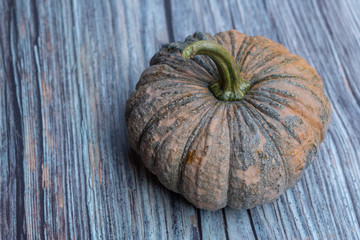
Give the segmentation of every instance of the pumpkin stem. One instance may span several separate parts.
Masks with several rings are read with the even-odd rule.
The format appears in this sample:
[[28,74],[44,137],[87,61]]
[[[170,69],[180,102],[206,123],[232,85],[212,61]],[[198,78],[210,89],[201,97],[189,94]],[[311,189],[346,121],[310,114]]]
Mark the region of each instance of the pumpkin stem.
[[210,89],[217,99],[227,101],[239,101],[243,99],[247,91],[251,86],[249,82],[241,77],[241,73],[239,68],[237,64],[232,56],[224,47],[217,43],[212,41],[200,40],[202,41],[197,41],[190,44],[184,48],[182,55],[185,59],[193,58],[197,55],[204,55],[208,56],[213,60],[217,67],[219,73],[219,77],[218,81],[209,86]]

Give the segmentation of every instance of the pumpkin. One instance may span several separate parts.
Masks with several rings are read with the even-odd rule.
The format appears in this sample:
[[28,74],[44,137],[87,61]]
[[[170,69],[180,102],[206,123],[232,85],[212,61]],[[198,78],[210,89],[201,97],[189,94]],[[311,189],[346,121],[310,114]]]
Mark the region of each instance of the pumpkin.
[[150,61],[150,67],[143,72],[134,92],[126,103],[125,115],[129,140],[132,147],[140,156],[146,167],[157,176],[161,183],[171,190],[181,194],[198,208],[214,210],[227,206],[237,209],[247,209],[272,201],[298,181],[304,171],[314,159],[321,141],[324,139],[330,120],[331,111],[328,99],[323,93],[323,82],[317,73],[304,59],[291,53],[282,45],[260,36],[251,37],[234,30],[213,35],[197,32],[189,37],[183,42],[176,42],[163,45]]

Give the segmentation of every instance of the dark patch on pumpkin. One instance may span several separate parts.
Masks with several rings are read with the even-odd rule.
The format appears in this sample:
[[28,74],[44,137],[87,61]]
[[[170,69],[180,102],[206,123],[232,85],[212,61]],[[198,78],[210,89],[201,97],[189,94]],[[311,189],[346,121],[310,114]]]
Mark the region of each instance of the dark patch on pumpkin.
[[241,44],[237,54],[236,55],[235,61],[239,64],[241,58],[243,57],[244,51],[248,45],[250,41],[250,37],[246,36],[245,37],[243,40],[242,44]]
[[283,156],[283,152],[280,150],[282,146],[277,145],[279,144],[276,140],[276,139],[278,137],[274,136],[274,132],[276,136],[276,131],[273,131],[270,123],[266,122],[259,114],[260,113],[256,112],[254,108],[250,107],[251,105],[246,107],[247,110],[253,117],[256,121],[254,122],[260,127],[258,128],[263,129],[265,135],[269,141],[268,142],[272,144],[274,148],[274,150],[278,152],[278,154],[281,158],[281,162],[282,162],[285,173],[285,186],[287,186],[288,180],[290,177],[288,162]]
[[192,164],[194,161],[196,152],[194,149],[193,151],[189,151],[189,152],[186,158],[185,159],[185,163],[187,163]]
[[156,114],[153,115],[145,126],[142,132],[138,141],[139,146],[140,145],[143,137],[144,135],[148,130],[152,124],[165,116],[169,115],[169,111],[170,111],[179,107],[180,106],[184,106],[189,103],[197,100],[197,97],[193,95],[189,95],[180,99],[175,99],[177,100],[173,101],[161,108],[159,110]]
[[[302,142],[301,141],[298,137],[294,129],[294,119],[292,118],[296,118],[296,122],[299,119],[295,116],[288,116],[284,119],[282,118],[280,113],[274,108],[272,108],[265,105],[267,104],[262,103],[258,104],[253,101],[250,98],[247,102],[254,106],[255,109],[265,115],[276,120],[278,123],[282,125],[286,132],[300,144]],[[276,126],[271,128],[276,129]],[[268,121],[269,126],[271,126],[269,122]]]
[[250,42],[247,49],[245,54],[243,54],[243,56],[238,63],[241,72],[244,72],[245,64],[244,64],[249,57],[252,56],[253,56],[253,49],[257,47],[256,43],[254,44],[253,45],[254,40],[252,41],[250,41]]
[[202,158],[201,156],[196,156],[196,151],[194,150],[191,151],[190,150],[187,156],[184,161],[185,161],[185,164],[193,164],[195,160],[197,160],[196,163],[197,161],[197,166],[199,166],[201,162]]
[[[210,102],[207,102],[202,105],[200,105],[192,109],[189,112],[190,115],[189,116],[195,115],[195,114],[204,110],[204,108],[209,107],[207,106],[213,104],[209,101]],[[155,150],[155,155],[156,157],[159,152],[159,151],[163,143],[166,142],[167,138],[165,138],[160,145],[157,146]],[[166,132],[170,132],[174,130],[176,128],[180,127],[179,123],[178,125],[172,124],[172,126],[167,126],[171,128],[169,129],[167,129]],[[206,111],[203,113],[206,114]],[[170,137],[169,135],[168,137]],[[159,130],[160,132],[160,129]]]

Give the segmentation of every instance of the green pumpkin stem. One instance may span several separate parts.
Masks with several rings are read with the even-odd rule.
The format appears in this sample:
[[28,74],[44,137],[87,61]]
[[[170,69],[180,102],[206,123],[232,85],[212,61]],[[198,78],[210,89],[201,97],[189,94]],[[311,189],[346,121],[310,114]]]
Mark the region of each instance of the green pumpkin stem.
[[219,73],[219,77],[218,81],[209,86],[210,89],[217,99],[225,101],[239,101],[243,99],[247,90],[251,87],[250,82],[241,77],[241,73],[239,68],[237,64],[232,56],[224,47],[217,43],[212,41],[201,40],[192,43],[185,47],[183,51],[182,56],[186,59],[194,58],[197,55],[204,55],[208,56],[213,60],[217,67]]

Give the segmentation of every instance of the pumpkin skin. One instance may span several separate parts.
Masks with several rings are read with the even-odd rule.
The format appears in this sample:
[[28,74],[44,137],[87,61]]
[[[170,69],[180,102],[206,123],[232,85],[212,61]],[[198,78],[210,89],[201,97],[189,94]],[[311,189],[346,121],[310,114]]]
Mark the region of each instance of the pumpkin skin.
[[[236,209],[247,209],[272,201],[298,181],[304,171],[314,159],[318,148],[326,133],[330,121],[331,111],[328,99],[323,93],[323,82],[317,73],[304,59],[291,53],[282,45],[260,36],[250,37],[234,30],[213,35],[198,32],[186,38],[185,42],[176,42],[163,45],[150,61],[150,67],[143,72],[134,92],[126,104],[125,115],[129,140],[132,147],[140,156],[146,167],[168,188],[181,194],[198,208],[214,210],[229,206]],[[209,85],[217,81],[219,76],[217,67],[208,56],[199,55],[191,59],[183,59],[182,50],[191,43],[200,40],[215,41],[229,51],[237,63],[243,78],[250,82],[251,86],[242,101],[222,101],[217,99],[209,89]]]

